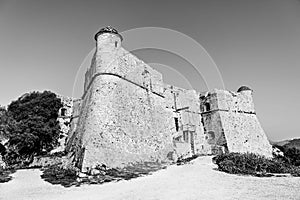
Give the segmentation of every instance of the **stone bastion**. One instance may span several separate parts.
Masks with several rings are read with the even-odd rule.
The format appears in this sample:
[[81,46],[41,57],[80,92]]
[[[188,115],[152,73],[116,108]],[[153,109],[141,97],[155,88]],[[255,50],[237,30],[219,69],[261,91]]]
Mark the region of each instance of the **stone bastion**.
[[73,112],[71,117],[66,149],[72,162],[84,172],[97,166],[117,167],[121,168],[131,164],[145,162],[166,162],[189,157],[196,155],[217,154],[223,152],[252,152],[270,157],[272,153],[272,148],[257,118],[253,103],[252,92],[250,88],[243,86],[237,92],[233,92],[215,89],[209,92],[201,93],[194,90],[188,90],[165,84],[163,81],[162,74],[155,70],[122,47],[122,36],[114,29],[110,27],[102,28],[95,36],[96,44],[96,50],[91,61],[91,65],[85,75],[84,91],[81,99],[74,100],[72,104]]

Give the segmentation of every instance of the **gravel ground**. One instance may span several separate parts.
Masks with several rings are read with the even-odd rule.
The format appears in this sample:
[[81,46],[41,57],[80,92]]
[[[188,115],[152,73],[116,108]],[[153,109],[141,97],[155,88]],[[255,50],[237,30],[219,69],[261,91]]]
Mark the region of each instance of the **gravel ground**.
[[141,200],[174,199],[191,200],[207,200],[228,200],[241,199],[245,200],[282,199],[291,199],[300,200],[300,178],[290,177],[280,177],[262,178],[246,176],[239,176],[227,174],[214,170],[216,166],[211,163],[211,157],[200,157],[188,164],[180,166],[171,166],[166,169],[158,171],[150,175],[126,181],[113,182],[100,185],[84,185],[80,187],[75,187],[65,188],[59,185],[52,185],[40,179],[41,171],[37,169],[19,170],[13,174],[14,179],[7,183],[0,184],[0,200],[61,200],[90,200],[98,200],[107,199],[112,200],[116,199]]

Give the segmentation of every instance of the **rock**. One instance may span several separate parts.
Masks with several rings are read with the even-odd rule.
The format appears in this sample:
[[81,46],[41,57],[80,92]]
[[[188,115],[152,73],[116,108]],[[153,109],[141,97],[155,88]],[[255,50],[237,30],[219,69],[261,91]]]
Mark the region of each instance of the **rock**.
[[76,178],[77,183],[78,182],[81,182],[83,180],[80,178]]
[[273,154],[276,156],[284,156],[284,154],[281,150],[276,147],[272,147],[274,148],[271,150],[273,150]]
[[88,177],[88,175],[84,173],[79,172],[78,175],[79,178],[84,178]]
[[91,175],[95,176],[96,175],[100,174],[101,172],[101,171],[96,169],[92,169],[91,171]]

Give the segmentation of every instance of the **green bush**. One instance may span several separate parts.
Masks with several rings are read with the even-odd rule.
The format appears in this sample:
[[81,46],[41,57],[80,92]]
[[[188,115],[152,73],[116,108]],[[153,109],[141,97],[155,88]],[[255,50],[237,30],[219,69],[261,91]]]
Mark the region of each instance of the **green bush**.
[[265,175],[268,173],[289,173],[295,176],[300,176],[300,168],[292,165],[290,163],[284,162],[284,159],[275,158],[273,159],[269,159],[263,156],[258,155],[251,153],[230,153],[226,154],[219,155],[213,158],[214,162],[218,165],[218,170],[233,174],[261,175]]
[[296,177],[300,177],[300,167],[298,166],[299,167],[293,166],[291,168],[290,166],[289,172],[290,174]]
[[228,154],[223,154],[218,156],[214,159],[220,170],[228,173],[237,174],[255,174],[258,172],[266,172],[268,164],[268,159],[265,158],[261,156],[251,153],[242,154],[238,153],[230,153]]
[[53,165],[44,170],[43,174],[41,176],[44,180],[53,184],[60,184],[66,187],[72,186],[77,184],[76,178],[77,180],[77,175],[78,169],[71,166],[67,167],[67,168],[60,165]]
[[300,139],[294,139],[289,143],[282,146],[276,145],[273,146],[279,149],[283,152],[284,156],[285,157],[280,157],[279,155],[279,158],[284,159],[284,161],[292,165],[296,166],[300,166],[300,149],[299,145]]
[[273,160],[268,160],[267,163],[267,167],[266,172],[273,173],[288,173],[289,169],[288,165],[282,161],[277,159],[271,159]]
[[1,167],[0,168],[0,183],[4,183],[9,181],[13,179],[12,178],[10,175],[16,171],[14,170],[6,170]]
[[289,159],[288,160],[291,162],[289,163],[296,166],[300,166],[300,150],[294,147],[290,148],[284,148],[284,152],[283,152],[285,157]]

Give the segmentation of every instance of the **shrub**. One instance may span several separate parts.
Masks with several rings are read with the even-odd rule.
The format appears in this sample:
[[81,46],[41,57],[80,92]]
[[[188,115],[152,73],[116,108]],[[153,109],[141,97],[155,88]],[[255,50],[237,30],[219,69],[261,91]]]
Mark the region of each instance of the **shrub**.
[[292,166],[291,168],[290,166],[289,172],[292,176],[299,177],[300,177],[300,167]]
[[12,178],[10,175],[16,171],[14,170],[7,170],[3,169],[0,165],[0,183],[2,183],[10,181]]
[[284,146],[284,156],[289,160],[290,164],[297,166],[300,166],[300,150],[294,147],[290,148],[285,148]]
[[258,155],[251,153],[231,153],[227,154],[219,155],[213,158],[213,159],[218,166],[218,170],[233,174],[243,174],[254,175],[270,173],[290,173],[296,175],[300,172],[299,168],[295,168],[281,159],[275,158],[277,159],[269,159],[263,156]]
[[273,173],[288,173],[288,165],[282,161],[280,160],[275,159],[271,160],[268,160],[266,172]]
[[296,139],[292,140],[288,143],[282,146],[276,145],[273,146],[279,149],[283,152],[284,156],[285,157],[281,157],[279,156],[280,159],[284,159],[284,162],[291,164],[291,165],[300,166],[300,146],[299,148],[300,139]]
[[73,185],[77,185],[77,180],[76,182],[77,176],[77,172],[78,172],[77,168],[75,168],[71,166],[65,167],[60,166],[62,165],[53,165],[48,168],[44,170],[43,174],[41,176],[44,180],[53,184],[60,184],[66,187],[72,186]]
[[220,155],[215,158],[215,161],[221,171],[234,174],[255,174],[258,172],[265,172],[267,168],[267,166],[268,160],[265,158],[261,156],[251,153],[242,154],[238,153],[231,153],[227,154],[224,154]]

